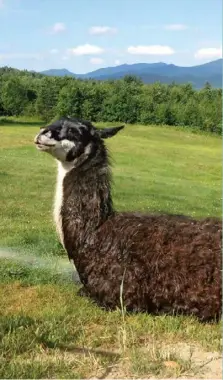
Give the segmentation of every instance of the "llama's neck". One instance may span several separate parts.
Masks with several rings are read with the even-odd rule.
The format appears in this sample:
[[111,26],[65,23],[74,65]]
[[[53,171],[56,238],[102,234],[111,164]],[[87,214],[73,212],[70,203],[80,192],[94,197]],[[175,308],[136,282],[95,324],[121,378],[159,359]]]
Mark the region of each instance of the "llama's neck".
[[64,236],[62,226],[62,217],[61,213],[63,202],[63,181],[67,173],[72,169],[71,165],[67,164],[68,165],[58,162],[57,182],[56,185],[55,201],[54,206],[54,219],[56,226],[56,230],[59,237],[60,241],[64,247]]
[[58,163],[58,172],[54,214],[57,229],[61,242],[68,251],[78,250],[81,246],[91,239],[93,233],[101,224],[113,214],[113,209],[110,191],[110,177],[108,167],[95,168],[84,171],[77,168],[73,168],[71,164],[64,164]]

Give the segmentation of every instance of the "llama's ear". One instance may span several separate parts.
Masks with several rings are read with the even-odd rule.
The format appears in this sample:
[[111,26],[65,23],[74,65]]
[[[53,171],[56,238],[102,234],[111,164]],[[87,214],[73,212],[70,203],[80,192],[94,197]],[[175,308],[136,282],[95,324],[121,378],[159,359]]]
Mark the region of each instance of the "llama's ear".
[[123,125],[122,126],[114,127],[99,129],[97,130],[101,138],[109,138],[115,135],[126,126]]

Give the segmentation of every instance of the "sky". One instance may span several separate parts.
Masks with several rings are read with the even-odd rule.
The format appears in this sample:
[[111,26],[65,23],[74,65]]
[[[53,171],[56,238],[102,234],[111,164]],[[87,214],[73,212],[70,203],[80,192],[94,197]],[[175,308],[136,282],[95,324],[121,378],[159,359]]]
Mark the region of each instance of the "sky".
[[160,62],[171,63],[182,66],[193,66],[214,60],[222,57],[222,0],[0,0],[0,66],[8,66],[20,69],[40,71],[52,68],[56,69],[65,68],[75,73],[85,73],[104,67],[143,62],[149,63]]

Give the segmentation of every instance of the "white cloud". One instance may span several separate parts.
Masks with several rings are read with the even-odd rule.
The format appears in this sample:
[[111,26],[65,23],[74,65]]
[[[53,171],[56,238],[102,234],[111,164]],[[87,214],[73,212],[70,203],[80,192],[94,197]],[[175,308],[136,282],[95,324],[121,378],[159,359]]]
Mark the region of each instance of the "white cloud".
[[59,50],[54,48],[55,49],[51,49],[50,52],[50,54],[54,54],[52,55],[57,54],[59,53]]
[[105,62],[104,61],[104,60],[100,58],[94,57],[90,59],[90,63],[95,65],[99,65]]
[[66,28],[65,24],[61,22],[58,22],[54,24],[51,30],[52,33],[55,34],[63,32],[67,29]]
[[112,27],[106,26],[94,26],[89,29],[89,33],[93,35],[98,35],[109,34],[113,34],[117,33],[117,29]]
[[188,29],[188,26],[184,24],[167,24],[169,25],[165,25],[164,28],[165,30],[174,31],[180,31]]
[[63,60],[65,61],[69,59],[69,57],[67,56],[63,56],[62,59]]
[[148,25],[141,25],[142,29],[151,30],[160,30],[162,29],[170,31],[181,31],[185,30],[189,28],[189,26],[185,24],[180,24],[180,23],[178,24],[168,24],[164,25],[160,24]]
[[120,65],[120,60],[118,59],[115,60],[115,65]]
[[0,8],[3,8],[4,6],[4,0],[0,0]]
[[80,45],[74,48],[69,49],[68,52],[73,55],[80,56],[85,55],[89,55],[100,54],[104,52],[104,48],[103,50],[101,47],[94,45],[86,44],[84,45]]
[[147,46],[139,45],[137,46],[132,46],[128,47],[127,51],[129,54],[140,55],[171,55],[175,53],[173,49],[171,47],[162,45],[149,45]]
[[204,59],[208,58],[211,59],[215,59],[222,58],[222,48],[220,47],[218,48],[202,48],[197,51],[194,56],[195,56],[196,59]]

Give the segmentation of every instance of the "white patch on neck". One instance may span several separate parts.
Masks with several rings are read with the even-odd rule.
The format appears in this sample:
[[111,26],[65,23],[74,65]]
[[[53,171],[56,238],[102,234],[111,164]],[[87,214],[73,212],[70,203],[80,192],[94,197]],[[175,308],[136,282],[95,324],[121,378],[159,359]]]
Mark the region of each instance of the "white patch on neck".
[[64,236],[62,227],[62,223],[61,210],[63,202],[63,181],[67,173],[73,168],[73,164],[71,163],[63,163],[59,161],[58,162],[58,169],[57,180],[55,197],[54,208],[54,219],[56,226],[56,230],[60,240],[61,243],[64,247]]

